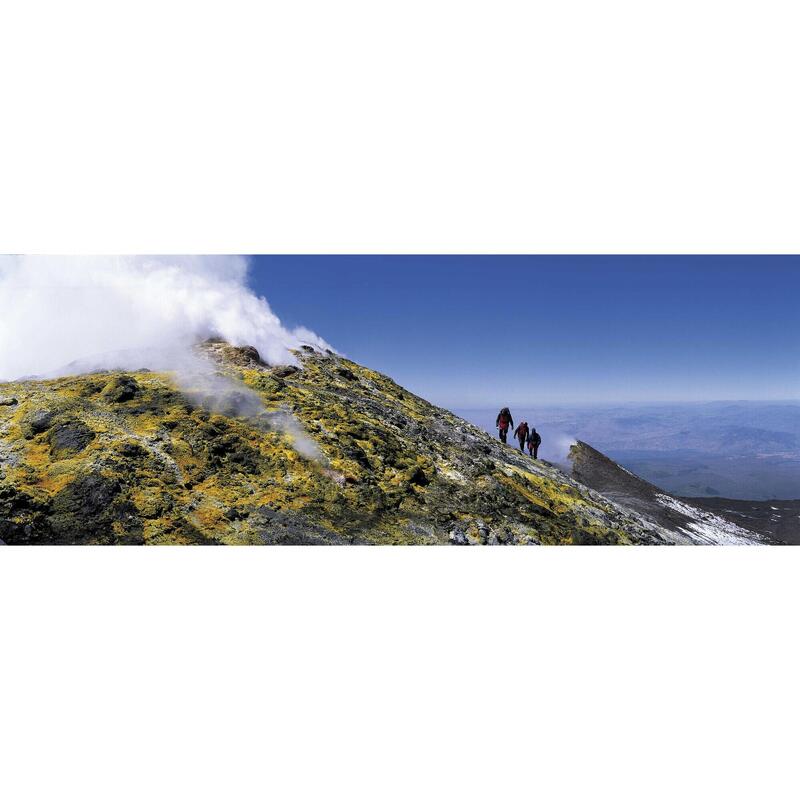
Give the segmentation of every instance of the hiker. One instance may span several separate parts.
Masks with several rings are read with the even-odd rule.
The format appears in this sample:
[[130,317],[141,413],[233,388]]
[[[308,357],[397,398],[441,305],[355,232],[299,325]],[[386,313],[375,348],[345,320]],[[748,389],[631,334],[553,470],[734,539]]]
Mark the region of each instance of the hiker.
[[528,438],[529,430],[528,422],[523,421],[516,430],[513,437],[518,439],[520,449],[524,454],[525,446]]
[[507,443],[507,437],[508,431],[513,425],[513,419],[510,410],[506,407],[501,410],[497,418],[496,426],[499,430],[499,438],[504,444]]
[[531,456],[536,460],[538,460],[538,451],[542,441],[541,437],[533,427],[528,435],[528,449]]

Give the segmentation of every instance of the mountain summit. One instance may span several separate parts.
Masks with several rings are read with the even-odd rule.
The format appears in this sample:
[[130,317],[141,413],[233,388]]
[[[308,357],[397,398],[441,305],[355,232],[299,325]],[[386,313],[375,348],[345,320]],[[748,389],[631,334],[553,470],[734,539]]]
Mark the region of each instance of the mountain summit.
[[296,353],[300,366],[268,366],[254,348],[234,347],[222,341],[208,341],[197,350],[206,370],[189,374],[111,371],[46,380],[30,380],[0,385],[0,538],[7,544],[619,544],[760,543],[760,536],[657,490],[583,443],[573,450],[574,475],[505,446],[466,421],[411,394],[389,378],[330,352],[304,347]]

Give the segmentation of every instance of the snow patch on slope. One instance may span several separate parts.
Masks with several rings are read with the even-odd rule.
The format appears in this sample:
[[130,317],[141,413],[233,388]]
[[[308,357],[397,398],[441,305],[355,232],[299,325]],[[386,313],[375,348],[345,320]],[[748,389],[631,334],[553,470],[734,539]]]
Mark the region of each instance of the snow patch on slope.
[[676,512],[689,520],[681,530],[699,544],[720,545],[757,545],[762,543],[759,537],[754,533],[716,515],[701,510],[667,495],[659,494],[656,497],[657,502],[664,507]]

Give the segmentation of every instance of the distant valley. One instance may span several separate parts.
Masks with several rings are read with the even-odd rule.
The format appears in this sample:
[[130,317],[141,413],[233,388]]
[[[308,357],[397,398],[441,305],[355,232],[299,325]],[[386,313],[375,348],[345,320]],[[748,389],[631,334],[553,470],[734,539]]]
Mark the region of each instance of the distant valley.
[[[513,409],[516,421],[526,420],[538,428],[543,437],[542,458],[564,464],[571,441],[578,439],[588,442],[627,468],[670,493],[687,497],[719,497],[753,500],[800,499],[800,402],[763,403],[751,402],[713,402],[715,403],[588,405]],[[489,432],[494,432],[495,411],[487,410],[460,410],[456,412]]]

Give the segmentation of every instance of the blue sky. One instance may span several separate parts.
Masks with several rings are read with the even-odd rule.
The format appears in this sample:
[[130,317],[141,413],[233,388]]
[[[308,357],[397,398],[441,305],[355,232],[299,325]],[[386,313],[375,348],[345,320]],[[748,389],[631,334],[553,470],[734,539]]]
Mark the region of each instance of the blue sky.
[[401,384],[439,404],[460,408],[571,402],[605,402],[653,400],[790,399],[800,398],[800,257],[702,256],[262,256],[252,258],[251,286],[265,296],[286,325],[308,325],[353,360],[387,373]]

